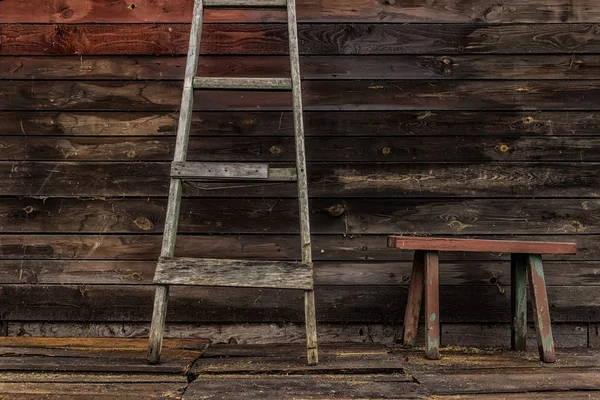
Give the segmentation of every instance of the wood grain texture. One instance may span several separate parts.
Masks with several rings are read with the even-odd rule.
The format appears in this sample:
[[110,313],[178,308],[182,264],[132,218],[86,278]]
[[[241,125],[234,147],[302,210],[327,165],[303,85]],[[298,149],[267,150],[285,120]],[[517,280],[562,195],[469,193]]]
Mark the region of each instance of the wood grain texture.
[[173,257],[165,259],[161,257],[156,268],[154,283],[174,285],[212,286],[235,287],[296,289],[313,290],[313,273],[312,266],[296,262],[276,261],[242,260]]
[[[307,81],[303,83],[303,98],[305,109],[326,111],[339,110],[365,111],[414,110],[422,111],[441,110],[518,110],[525,111],[548,110],[597,110],[600,103],[600,81],[469,81],[465,80],[449,81],[394,81]],[[181,83],[171,81],[149,82],[95,81],[37,81],[33,83],[25,81],[8,81],[3,84],[3,91],[0,97],[0,108],[7,110],[39,111],[72,110],[82,111],[91,110],[115,111],[125,109],[141,111],[176,111],[180,105]],[[287,111],[291,109],[291,98],[288,92],[232,91],[207,90],[195,93],[194,110],[235,111],[254,111],[258,105],[263,110]]]
[[[334,197],[338,198],[359,196],[380,197],[454,197],[458,192],[463,197],[579,197],[594,198],[599,196],[597,190],[600,184],[596,163],[535,163],[469,164],[449,163],[445,164],[345,163],[341,164],[313,164],[308,169],[308,179],[309,191],[312,197]],[[104,197],[165,196],[167,192],[169,163],[35,162],[0,162],[0,196],[29,196]],[[190,182],[185,185],[184,192],[189,196],[221,197],[225,196],[248,197],[296,197],[296,184],[286,182],[254,182],[218,183],[204,182],[200,184]]]
[[[302,24],[298,25],[301,54],[440,54],[482,53],[499,54],[524,53],[541,54],[572,53],[599,53],[600,43],[597,24],[486,25],[482,24],[426,24]],[[0,55],[186,55],[189,32],[189,24],[80,24],[58,25],[32,24],[0,24],[0,34],[3,38]],[[287,54],[286,27],[281,24],[207,24],[203,32],[203,54]]]
[[[154,286],[90,285],[3,285],[0,293],[1,309],[5,321],[111,321],[116,322],[149,321],[151,315]],[[167,322],[213,322],[217,323],[264,322],[304,322],[303,291],[283,291],[274,289],[171,287]],[[315,291],[318,320],[322,322],[399,323],[403,319],[408,287],[382,287],[316,286]],[[510,289],[501,294],[497,286],[441,286],[440,291],[440,307],[441,322],[495,323],[500,322],[507,323],[510,319]],[[596,286],[550,286],[548,291],[554,322],[588,322],[597,321],[599,316],[600,295]],[[481,304],[487,304],[482,310]]]
[[[420,235],[521,234],[600,234],[600,227],[596,217],[600,211],[600,200],[590,199],[487,199],[401,200],[392,203],[387,199],[333,199],[310,199],[311,225],[314,234],[385,235],[393,231]],[[20,198],[0,198],[0,232],[6,233],[159,234],[163,231],[166,199],[144,198],[99,198],[93,199],[24,197]],[[208,199],[186,198],[182,201],[179,231],[184,233],[209,234],[293,234],[298,233],[298,221],[297,202],[293,199]]]
[[[138,260],[153,261],[158,260],[161,236],[157,235],[86,235],[58,234],[36,235],[2,235],[0,245],[0,254],[4,259],[21,260],[65,259],[88,260]],[[176,255],[186,257],[198,257],[221,258],[225,255],[236,258],[251,259],[299,260],[300,254],[297,235],[183,235],[179,238]],[[385,235],[374,236],[338,235],[313,235],[313,245],[315,249],[315,260],[346,260],[361,261],[410,260],[413,255],[409,252],[404,252],[385,247]],[[486,235],[482,238],[557,241],[570,240],[578,244],[578,256],[556,255],[546,257],[551,260],[589,261],[598,259],[600,251],[599,235],[522,235],[511,237],[507,235],[492,236]],[[474,253],[467,258],[466,253],[442,252],[442,260],[508,260],[507,253]]]
[[[152,284],[157,261],[55,260],[2,260],[0,264],[0,284],[86,284],[147,285]],[[368,286],[379,285],[384,286],[405,285],[411,282],[411,264],[400,257],[399,261],[318,261],[314,263],[315,284],[334,286]],[[494,285],[501,289],[510,285],[510,271],[508,261],[486,260],[476,261],[468,258],[460,260],[443,261],[443,266],[440,270],[440,285]],[[599,286],[596,261],[545,261],[546,281],[548,285],[585,286]]]
[[503,252],[529,254],[576,254],[576,244],[568,242],[542,242],[506,240],[463,239],[447,238],[429,238],[405,236],[388,236],[388,247],[409,250],[453,251],[466,252]]
[[[327,374],[306,375],[301,378],[281,376],[276,377],[260,375],[227,375],[223,376],[207,375],[199,375],[188,388],[182,399],[195,399],[201,397],[208,399],[242,396],[246,399],[293,399],[297,398],[308,399],[326,398],[333,399],[366,398],[396,398],[413,399],[422,398],[426,393],[419,384],[411,380],[409,375],[399,374],[392,374],[378,375],[374,374],[356,375],[349,375],[347,365],[356,364],[355,368],[359,369],[363,366],[370,366],[367,360],[362,361],[345,359],[341,367],[346,375]],[[335,368],[336,363],[331,361],[326,364],[329,370]]]
[[440,376],[439,374],[416,374],[415,378],[420,382],[432,393],[437,395],[462,393],[463,394],[493,393],[495,388],[501,386],[503,391],[507,393],[527,393],[533,391],[560,391],[564,397],[564,391],[588,390],[593,395],[598,392],[592,392],[600,389],[600,379],[597,373],[586,373],[585,369],[578,371],[568,371],[536,373],[512,372],[507,368],[506,370],[487,373],[481,373],[449,374]]
[[[307,140],[307,158],[309,162],[458,162],[505,161],[569,161],[600,162],[600,138],[579,138],[579,137],[514,137],[515,136],[473,137],[465,136],[432,141],[430,137],[351,137],[351,138],[323,137]],[[171,161],[176,139],[158,137],[121,136],[121,137],[37,137],[35,136],[0,136],[0,161]],[[294,138],[271,136],[270,137],[204,137],[191,139],[188,149],[188,161],[202,161],[202,164],[228,163],[229,175],[233,174],[233,165],[244,161],[255,171],[254,166],[265,165],[261,178],[257,176],[253,178],[247,173],[237,176],[241,179],[274,179],[273,171],[267,176],[266,164],[258,164],[260,162],[294,162]],[[177,176],[217,178],[215,167],[209,174],[205,168],[192,168],[193,162],[172,167]],[[293,180],[296,174],[295,169],[284,175],[279,174],[280,179],[288,175]]]
[[[366,1],[352,0],[345,2],[343,6],[334,0],[324,0],[317,2],[309,0],[297,1],[298,19],[304,22],[339,22],[343,21],[358,22],[453,22],[519,23],[596,22],[600,16],[600,10],[594,0],[581,0],[575,3],[564,0],[539,0],[534,3],[509,0],[499,4],[490,0],[441,1],[427,4],[417,0],[404,1],[400,4],[370,0]],[[0,23],[100,23],[187,23],[191,18],[192,0],[162,0],[158,1],[142,0],[134,3],[122,2],[107,2],[100,0],[91,0],[63,3],[45,0],[26,1],[18,0],[9,5],[0,5]],[[210,22],[275,21],[283,21],[285,17],[282,13],[270,12],[258,12],[254,10],[206,10],[206,20]]]
[[[541,136],[596,136],[600,118],[600,114],[593,112],[487,111],[474,112],[429,110],[422,111],[353,112],[349,111],[305,112],[305,133],[307,137],[322,136],[347,137],[354,136],[385,137],[394,136],[484,136],[488,137]],[[0,121],[0,135],[18,135],[39,137],[44,135],[67,136],[174,136],[176,128],[177,112],[141,112],[119,111],[114,112],[72,111],[23,112],[19,111],[3,111]],[[191,136],[235,136],[239,138],[253,136],[292,136],[291,112],[249,111],[245,112],[196,112],[192,117]]]
[[[303,79],[495,79],[599,79],[600,56],[596,55],[453,55],[449,56],[417,55],[354,56],[350,55],[332,56],[301,56],[300,69]],[[0,59],[0,79],[50,80],[55,79],[80,79],[116,80],[120,79],[143,80],[182,80],[185,62],[185,56],[88,56],[84,57],[70,56],[59,57],[47,56],[26,57],[16,56],[5,56]],[[289,77],[289,62],[286,56],[249,56],[204,56],[199,59],[198,76],[209,77]]]

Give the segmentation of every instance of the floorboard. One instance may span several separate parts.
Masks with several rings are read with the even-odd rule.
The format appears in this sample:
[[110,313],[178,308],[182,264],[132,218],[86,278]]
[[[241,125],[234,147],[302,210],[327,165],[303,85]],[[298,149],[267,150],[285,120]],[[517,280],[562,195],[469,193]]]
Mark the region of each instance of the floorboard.
[[174,339],[165,341],[162,363],[151,367],[145,362],[146,339],[0,337],[0,399],[154,399],[227,399],[231,398],[258,399],[440,399],[449,400],[596,399],[600,398],[600,351],[590,348],[558,349],[558,361],[553,364],[540,363],[535,348],[524,352],[510,352],[503,348],[490,349],[453,347],[441,348],[442,360],[426,360],[422,348],[411,349],[374,343],[325,343],[320,346],[320,363],[316,366],[307,366],[304,344],[269,344],[253,345],[221,344],[209,345],[202,339]]

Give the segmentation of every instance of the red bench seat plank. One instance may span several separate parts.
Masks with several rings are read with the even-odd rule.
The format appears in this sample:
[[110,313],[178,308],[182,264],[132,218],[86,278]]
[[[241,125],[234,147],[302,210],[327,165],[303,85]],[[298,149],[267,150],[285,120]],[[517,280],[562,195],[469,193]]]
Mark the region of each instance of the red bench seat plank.
[[468,239],[438,238],[401,236],[388,236],[388,247],[411,250],[450,251],[473,252],[498,252],[532,254],[576,254],[576,244],[567,242],[545,242],[502,240]]

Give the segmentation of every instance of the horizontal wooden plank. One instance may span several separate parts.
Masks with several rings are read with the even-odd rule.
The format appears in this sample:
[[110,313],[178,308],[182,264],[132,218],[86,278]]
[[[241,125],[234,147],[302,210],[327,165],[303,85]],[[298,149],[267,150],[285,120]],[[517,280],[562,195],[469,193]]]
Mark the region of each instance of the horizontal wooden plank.
[[[165,338],[201,338],[212,343],[266,344],[281,343],[305,343],[306,333],[304,323],[248,324],[185,324],[169,323],[165,329]],[[24,322],[12,321],[7,323],[7,332],[9,336],[68,337],[75,338],[92,336],[103,337],[135,337],[148,338],[150,325],[143,322],[101,322],[97,323],[75,322]],[[334,324],[322,323],[318,325],[319,333],[319,343],[364,343],[368,341],[387,344],[395,343],[395,339],[400,332],[398,325],[369,324]]]
[[[36,235],[27,234],[23,235],[0,235],[0,256],[4,259],[23,260],[30,259],[123,260],[137,260],[156,261],[159,256],[161,235],[80,235],[64,234]],[[177,240],[176,256],[194,257],[289,260],[300,260],[299,239],[297,235],[181,235]],[[412,253],[386,248],[386,235],[373,236],[349,235],[312,235],[314,260],[350,260],[359,261],[412,260]],[[549,255],[544,259],[553,260],[600,260],[600,240],[598,235],[522,235],[516,236],[506,235],[490,236],[469,236],[481,238],[564,241],[570,240],[577,243],[579,253],[575,256],[557,255]],[[441,260],[508,260],[508,254],[488,253],[473,253],[468,256],[464,253],[445,252],[441,256]]]
[[[322,137],[306,140],[307,161],[312,162],[341,162],[346,161],[379,162],[423,162],[538,161],[565,161],[600,162],[600,138],[574,137],[481,137],[465,136],[433,140],[429,137],[409,136],[377,137]],[[0,161],[169,161],[173,159],[175,138],[129,136],[113,137],[46,137],[22,136],[0,136]],[[224,178],[233,179],[233,176],[215,176],[219,162],[226,162],[232,175],[235,163],[245,162],[251,172],[256,170],[254,166],[263,165],[260,175],[252,178],[249,172],[237,176],[241,179],[266,179],[295,180],[295,170],[290,170],[285,174],[274,175],[274,171],[266,169],[267,164],[257,164],[261,162],[288,162],[293,164],[295,160],[295,145],[293,137],[204,137],[191,139],[188,148],[188,162],[175,165],[172,170],[172,176],[187,178]],[[213,173],[208,172],[204,165],[211,165]],[[190,161],[203,161],[196,164]]]
[[157,264],[153,282],[158,284],[179,285],[208,286],[237,287],[295,289],[313,290],[313,265],[296,262],[280,261],[243,260],[220,259],[171,257],[161,257]]
[[[149,382],[130,382],[108,383],[104,382],[96,383],[70,383],[54,382],[50,378],[48,382],[1,382],[0,387],[0,396],[16,400],[38,398],[52,398],[58,400],[71,398],[81,400],[126,398],[134,400],[149,399],[180,398],[187,386],[186,382],[173,383],[169,382],[159,382],[155,383]],[[50,358],[41,358],[31,357],[31,370],[36,371],[35,367],[52,372],[54,367],[58,370],[63,370],[56,361],[52,363]],[[19,369],[18,362],[7,362],[7,366],[14,366]],[[0,368],[2,368],[4,360],[0,360]],[[28,361],[24,357],[20,360]]]
[[[530,234],[600,234],[600,224],[597,217],[600,210],[600,200],[590,199],[421,199],[311,199],[309,205],[311,212],[311,230],[313,234],[384,235],[394,232],[410,235]],[[0,199],[0,233],[87,233],[91,234],[120,233],[163,234],[166,199],[130,198],[99,198],[93,199],[61,198],[10,197]],[[213,199],[183,198],[181,205],[179,232],[190,234],[293,234],[298,233],[298,206],[295,199]],[[387,243],[382,239],[382,247]]]
[[485,373],[480,372],[459,374],[416,374],[415,379],[423,385],[431,393],[435,395],[452,394],[466,394],[495,393],[500,387],[503,393],[527,393],[533,391],[566,391],[575,390],[600,391],[600,375],[597,370],[593,371],[587,371],[583,370],[575,372],[567,371],[550,371],[526,373],[521,371],[512,373],[508,370]]
[[[0,309],[4,320],[33,321],[150,321],[155,287],[112,285],[100,286],[70,285],[2,285],[0,292]],[[171,287],[167,320],[174,322],[304,322],[303,291],[286,291],[274,289],[219,288],[180,287]],[[315,290],[317,313],[317,318],[324,322],[397,323],[403,320],[408,287],[387,287],[317,286]],[[482,286],[441,286],[440,291],[440,318],[442,322],[466,322],[473,323],[508,322],[510,318],[510,288],[501,293],[495,285]],[[595,286],[548,286],[548,294],[553,322],[586,322],[597,321],[600,317],[600,292]]]
[[[157,262],[151,261],[60,260],[1,260],[0,265],[0,284],[102,284],[147,285],[152,284]],[[399,261],[316,261],[314,265],[315,285],[341,286],[405,285],[410,281],[412,262],[405,260]],[[495,285],[500,289],[510,285],[510,265],[508,261],[485,260],[473,261],[456,260],[452,261],[443,260],[440,270],[440,285]],[[547,285],[584,286],[600,286],[598,261],[544,261],[544,268]]]
[[[416,0],[404,1],[400,4],[388,2],[384,3],[373,0],[349,0],[342,5],[334,0],[323,0],[317,3],[306,0],[298,0],[297,5],[299,20],[313,22],[337,22],[341,21],[360,22],[479,22],[496,23],[541,22],[549,23],[562,22],[596,22],[600,16],[600,10],[594,0],[580,0],[575,3],[564,0],[539,0],[533,3],[516,0],[506,0],[500,5],[492,1],[471,0],[458,2],[446,1],[426,3]],[[49,8],[43,0],[28,1],[18,0],[9,5],[0,5],[0,22],[7,23],[161,23],[185,23],[191,20],[192,0],[166,0],[154,1],[146,0],[136,1],[134,5],[126,2],[107,2],[100,0],[63,4]],[[284,21],[284,16],[277,12],[261,13],[252,10],[218,11],[206,10],[205,17],[207,22]]]
[[[166,326],[165,338],[202,338],[213,343],[263,344],[284,343],[305,343],[305,328],[303,323],[253,324],[190,324],[172,323]],[[83,322],[29,322],[9,321],[7,325],[7,335],[12,336],[65,337],[148,337],[149,324],[141,322],[120,323],[110,322],[87,323]],[[371,342],[391,345],[397,343],[402,333],[402,325],[362,324],[339,324],[319,323],[318,330],[320,343],[360,343]],[[452,346],[485,347],[510,347],[510,324],[443,324],[441,328],[444,342]],[[587,336],[588,328],[587,324],[567,323],[554,323],[553,328],[553,336],[558,349],[575,348],[580,349],[587,346]],[[568,367],[581,366],[594,366],[593,362],[585,364],[573,364],[574,358],[567,359],[563,352],[561,356],[562,364],[568,363]],[[523,367],[523,360],[518,353],[514,355],[512,367]],[[527,334],[532,338],[528,343],[533,347],[535,343],[535,332],[532,325]],[[495,355],[485,361],[490,364],[496,363],[496,368],[501,362]],[[423,338],[418,336],[418,342]]]
[[161,374],[139,373],[131,372],[126,375],[106,373],[102,374],[86,373],[33,373],[11,372],[2,372],[0,375],[3,383],[36,382],[50,382],[73,383],[156,383],[180,383],[187,384],[186,376],[174,374]]
[[568,242],[544,242],[504,240],[466,239],[444,238],[429,238],[410,236],[388,236],[388,247],[407,250],[459,251],[470,252],[503,252],[533,254],[576,254],[576,244]]
[[[331,374],[307,375],[300,377],[252,375],[231,375],[227,376],[203,375],[198,376],[190,385],[183,396],[183,400],[200,398],[213,399],[242,396],[246,399],[314,399],[326,398],[331,399],[370,398],[389,399],[393,398],[412,399],[423,398],[428,393],[408,375],[399,374],[365,375],[353,375],[348,372],[354,368],[362,372],[367,372],[360,367],[372,367],[369,363],[369,355],[363,360],[343,359],[337,363],[327,358],[311,370],[332,369]],[[271,360],[274,368],[282,368],[283,359],[279,362]],[[335,375],[337,368],[344,371],[344,375]],[[258,370],[258,366],[252,365],[247,369]],[[383,357],[375,361],[386,363]],[[263,365],[266,371],[269,366]],[[238,364],[249,362],[245,360]]]
[[[512,111],[504,112],[483,111],[477,112],[449,111],[426,111],[350,112],[346,111],[316,112],[304,112],[305,136],[368,136],[372,137],[389,136],[493,136],[596,136],[600,120],[600,114],[593,112],[516,112]],[[38,137],[42,135],[77,136],[175,136],[178,114],[166,112],[81,112],[59,111],[39,112],[3,111],[0,121],[0,135],[18,135]],[[191,136],[293,136],[293,125],[291,112],[195,112],[192,117]]]
[[265,180],[269,178],[269,164],[247,163],[201,163],[179,162],[174,162],[171,167],[171,177],[185,178],[226,179],[256,179]]
[[[530,25],[438,24],[423,23],[419,24],[298,24],[301,54],[427,54],[496,53],[500,54],[523,53],[539,54],[574,53],[600,53],[600,41],[595,33],[596,24],[542,24]],[[187,53],[189,24],[80,24],[58,25],[36,24],[0,24],[0,33],[3,37],[0,55],[183,55]],[[286,26],[282,24],[206,24],[203,31],[203,54],[287,54]]]
[[[380,197],[455,197],[458,192],[463,197],[583,197],[594,198],[599,196],[600,179],[597,163],[509,163],[487,164],[480,163],[408,164],[385,163],[309,164],[308,169],[308,193],[314,197],[353,197],[357,196]],[[0,162],[0,195],[23,196],[109,197],[114,196],[166,196],[168,189],[170,163],[142,163],[92,162],[84,163],[62,162]],[[199,183],[190,182],[185,184],[184,193],[188,196],[198,195],[209,197],[297,197],[297,188],[294,182],[205,182]]]
[[195,77],[193,83],[194,89],[212,90],[210,89],[237,90],[291,90],[292,88],[291,78],[265,78],[261,77],[257,78],[219,77]]
[[[334,57],[328,56],[301,56],[300,61],[300,70],[303,79],[489,79],[599,79],[600,55],[522,55],[518,54],[504,55],[461,55],[431,56],[411,55],[362,56],[342,55]],[[30,79],[41,80],[64,79],[90,79],[113,80],[117,79],[150,80],[158,79],[183,80],[185,60],[183,56],[88,56],[84,57],[70,56],[59,57],[43,56],[31,57],[5,56],[0,59],[0,79]],[[249,56],[205,56],[199,58],[198,76],[209,77],[289,77],[289,59],[284,56]]]
[[[446,81],[387,80],[383,81],[304,81],[303,86],[303,100],[306,110],[338,110],[420,110],[424,111],[435,110],[598,110],[600,102],[600,81],[470,81],[466,80]],[[72,81],[9,81],[4,83],[0,106],[3,110],[119,110],[126,109],[142,111],[178,110],[181,96],[181,83],[171,81],[149,82],[95,81],[78,82]],[[208,90],[195,93],[194,110],[256,110],[257,105],[264,110],[291,110],[291,97],[289,92],[231,91]]]
[[[453,346],[486,347],[495,347],[510,348],[511,344],[510,324],[485,325],[473,324],[444,324],[441,329],[442,340],[445,345]],[[552,324],[553,337],[556,347],[561,349],[570,348],[584,348],[588,347],[588,326],[581,324]],[[530,349],[537,348],[537,343],[535,331],[533,323],[528,326],[527,333],[527,344]]]

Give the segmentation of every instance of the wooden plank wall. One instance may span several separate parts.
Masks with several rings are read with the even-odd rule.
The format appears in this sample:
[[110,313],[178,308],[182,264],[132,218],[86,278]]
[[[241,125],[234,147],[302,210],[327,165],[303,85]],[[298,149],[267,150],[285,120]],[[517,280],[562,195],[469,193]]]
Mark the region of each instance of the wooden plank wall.
[[[595,0],[516,0],[404,1],[391,0],[298,0],[300,43],[308,156],[318,315],[323,327],[348,326],[364,327],[402,324],[411,254],[385,248],[387,233],[577,241],[580,250],[576,256],[548,257],[547,272],[552,317],[584,340],[600,320],[599,259],[600,235],[600,4]],[[0,314],[9,334],[84,335],[86,325],[93,334],[122,335],[147,334],[153,294],[152,279],[164,222],[169,164],[172,155],[192,0],[76,1],[16,0],[0,2]],[[299,255],[293,184],[213,184],[186,185],[177,254],[190,256],[296,259]],[[287,166],[294,159],[290,99],[287,93],[205,92],[196,95],[190,160],[265,161]],[[281,12],[208,11],[199,72],[206,76],[287,76],[286,35]],[[241,322],[249,337],[253,326],[282,331],[302,321],[302,293],[274,290],[174,289],[168,317],[176,336],[193,324],[208,324],[216,332]],[[459,324],[492,324],[509,322],[509,268],[505,254],[442,255],[441,319],[453,340],[466,332]]]

